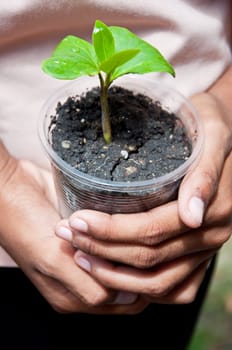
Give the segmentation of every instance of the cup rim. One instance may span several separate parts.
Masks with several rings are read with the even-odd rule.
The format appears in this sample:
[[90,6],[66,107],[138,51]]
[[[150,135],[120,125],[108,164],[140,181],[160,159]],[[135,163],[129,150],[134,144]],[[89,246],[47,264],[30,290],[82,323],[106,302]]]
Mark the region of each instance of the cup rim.
[[[195,166],[202,150],[203,142],[203,125],[198,113],[190,100],[177,90],[165,84],[154,81],[151,78],[138,76],[135,74],[127,77],[127,80],[135,81],[135,79],[149,82],[149,83],[160,88],[169,90],[175,95],[182,99],[183,103],[187,106],[197,123],[197,138],[196,143],[188,159],[174,170],[161,176],[146,180],[133,181],[129,182],[125,181],[112,181],[93,176],[74,168],[61,158],[53,149],[46,136],[45,123],[46,116],[48,117],[47,112],[48,106],[56,102],[58,103],[59,99],[64,96],[64,90],[76,85],[83,77],[78,78],[74,81],[66,83],[45,100],[40,111],[38,121],[38,133],[40,141],[46,154],[55,165],[57,167],[68,176],[74,180],[78,179],[79,182],[87,185],[91,184],[95,187],[107,189],[110,191],[131,192],[137,189],[160,188],[180,179],[191,169]],[[119,79],[115,83],[115,85],[120,84]],[[97,77],[88,77],[92,79]]]

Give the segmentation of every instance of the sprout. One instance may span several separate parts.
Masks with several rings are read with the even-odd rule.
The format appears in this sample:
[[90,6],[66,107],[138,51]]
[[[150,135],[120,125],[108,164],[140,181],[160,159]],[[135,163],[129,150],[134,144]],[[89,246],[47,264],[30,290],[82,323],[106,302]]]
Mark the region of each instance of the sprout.
[[90,75],[88,76],[98,75],[100,86],[100,94],[102,117],[102,128],[104,139],[108,145],[111,141],[111,127],[108,102],[108,90],[112,82],[117,78],[126,74],[133,73],[141,74],[153,72],[167,72],[175,77],[175,72],[173,68],[165,59],[157,49],[127,29],[119,26],[108,26],[99,20],[96,20],[93,30],[92,37],[92,44],[87,41],[75,36],[71,35],[66,36],[58,45],[53,52],[51,57],[43,61],[42,66],[43,71],[48,74],[57,79],[72,80],[81,76]]

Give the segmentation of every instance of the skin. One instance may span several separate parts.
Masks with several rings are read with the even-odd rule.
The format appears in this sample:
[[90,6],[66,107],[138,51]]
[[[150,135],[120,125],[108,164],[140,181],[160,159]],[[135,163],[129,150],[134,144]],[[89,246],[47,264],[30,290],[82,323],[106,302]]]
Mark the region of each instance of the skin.
[[[209,93],[200,94],[194,97],[193,101],[200,113],[205,125],[206,140],[199,166],[186,176],[180,188],[178,200],[144,213],[124,215],[108,215],[103,213],[85,210],[74,213],[69,220],[61,221],[57,209],[51,174],[29,162],[17,160],[10,156],[4,146],[0,143],[0,243],[13,258],[55,310],[63,313],[80,312],[102,314],[135,314],[142,311],[150,302],[169,303],[187,303],[193,300],[204,276],[208,263],[212,257],[230,237],[231,229],[232,193],[231,172],[232,168],[231,137],[231,102],[230,90],[232,75],[230,69],[212,88]],[[189,201],[192,197],[200,199],[204,206],[199,205],[193,214],[189,209]],[[73,218],[78,218],[83,231],[73,229]],[[67,241],[72,237],[77,250]],[[66,235],[60,235],[61,228],[65,228]],[[53,234],[55,226],[57,235]]]

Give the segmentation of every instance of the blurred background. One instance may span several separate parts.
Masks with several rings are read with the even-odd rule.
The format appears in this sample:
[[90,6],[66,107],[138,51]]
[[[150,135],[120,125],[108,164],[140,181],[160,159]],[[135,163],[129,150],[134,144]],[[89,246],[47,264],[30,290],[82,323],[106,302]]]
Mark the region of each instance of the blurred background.
[[190,346],[187,350],[232,350],[232,272],[231,274],[232,266],[232,239],[230,239],[222,248],[218,259],[216,268],[211,285],[208,292],[201,315]]

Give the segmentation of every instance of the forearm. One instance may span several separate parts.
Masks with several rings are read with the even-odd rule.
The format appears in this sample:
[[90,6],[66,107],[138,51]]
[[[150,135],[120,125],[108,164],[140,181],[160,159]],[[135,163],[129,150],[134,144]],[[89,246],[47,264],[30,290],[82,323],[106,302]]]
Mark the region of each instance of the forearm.
[[[210,87],[208,91],[215,96],[228,108],[232,111],[232,63],[231,65],[219,79]],[[232,113],[231,115],[231,121],[232,119]]]
[[221,143],[220,147],[224,152],[226,158],[231,151],[232,147],[232,88],[231,90],[232,82],[232,63],[230,66],[218,80],[210,87],[206,93],[213,98],[211,102],[211,108],[209,114],[205,108],[206,115],[208,114],[207,119],[208,119],[207,124],[208,124],[207,129],[212,131],[214,128],[221,139]]
[[2,142],[0,140],[0,183],[1,187],[4,186],[5,183],[9,177],[15,169],[16,165],[16,160],[11,156]]

